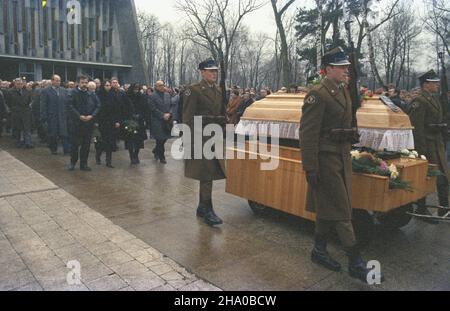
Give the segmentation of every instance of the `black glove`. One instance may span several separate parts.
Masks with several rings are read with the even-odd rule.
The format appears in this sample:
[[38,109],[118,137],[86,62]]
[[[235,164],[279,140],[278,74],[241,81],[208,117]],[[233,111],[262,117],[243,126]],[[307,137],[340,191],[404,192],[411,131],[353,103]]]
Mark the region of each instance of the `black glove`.
[[313,170],[314,171],[310,171],[306,172],[306,177],[308,185],[312,188],[317,188],[319,181],[319,175],[317,171]]

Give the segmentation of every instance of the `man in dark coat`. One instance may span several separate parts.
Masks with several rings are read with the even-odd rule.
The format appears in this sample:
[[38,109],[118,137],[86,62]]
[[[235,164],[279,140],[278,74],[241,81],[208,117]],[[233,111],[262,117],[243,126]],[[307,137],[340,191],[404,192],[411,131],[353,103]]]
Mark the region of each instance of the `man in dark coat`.
[[312,207],[317,214],[315,241],[315,246],[312,252],[312,261],[336,272],[341,270],[341,265],[331,257],[327,251],[327,241],[335,229],[349,257],[349,272],[351,276],[366,282],[369,271],[359,252],[352,223],[352,180],[351,143],[356,130],[352,129],[352,102],[347,88],[348,70],[350,63],[347,56],[341,48],[336,48],[325,54],[323,60],[327,76],[320,84],[312,89],[305,98],[300,126],[300,141],[303,165],[309,187],[308,198],[308,207]]
[[[419,78],[422,90],[419,95],[415,98],[411,104],[411,110],[409,114],[414,130],[415,147],[418,153],[426,156],[430,163],[437,165],[441,174],[437,179],[437,188],[440,207],[449,207],[449,170],[444,139],[448,132],[447,117],[439,97],[440,80],[437,74],[431,70]],[[425,199],[418,201],[419,208],[416,212],[423,215],[428,215],[432,214],[426,209],[425,203]],[[438,214],[441,216],[445,215],[445,210],[441,209]]]
[[[225,178],[225,167],[224,160],[215,157],[212,159],[207,158],[203,153],[200,157],[194,155],[196,149],[194,137],[199,135],[202,139],[202,151],[206,142],[212,138],[199,133],[195,132],[194,118],[202,118],[201,129],[210,124],[220,124],[223,128],[226,124],[225,107],[221,91],[216,84],[218,73],[218,68],[217,63],[213,60],[207,60],[199,64],[199,69],[202,75],[202,81],[187,88],[184,94],[183,117],[183,123],[190,128],[191,135],[190,148],[186,147],[187,143],[183,142],[185,146],[185,151],[189,148],[192,154],[185,155],[185,177],[200,181],[200,194],[199,205],[197,211],[197,216],[203,218],[206,223],[211,226],[223,224],[222,220],[214,213],[212,202],[212,189],[214,180],[220,180]],[[183,137],[186,137],[188,133],[183,133]]]
[[100,108],[100,102],[95,94],[91,95],[88,91],[87,86],[89,82],[87,76],[80,76],[78,79],[78,87],[69,93],[69,97],[68,108],[71,120],[70,125],[71,123],[71,161],[69,170],[73,172],[78,161],[80,158],[80,169],[83,171],[91,171],[91,169],[88,165],[88,160],[94,123],[93,119],[97,114]]
[[171,132],[173,121],[173,107],[171,97],[169,93],[165,92],[165,85],[163,81],[157,81],[155,85],[155,92],[149,97],[149,101],[151,118],[151,133],[156,142],[156,146],[153,152],[155,159],[160,160],[161,164],[166,164],[165,151],[165,144],[171,137]]
[[14,79],[14,88],[7,92],[7,102],[9,105],[11,112],[11,120],[14,136],[17,141],[17,147],[22,148],[31,149],[33,148],[31,135],[32,127],[32,107],[31,109],[32,99],[31,92],[23,88],[24,84],[21,78]]
[[68,94],[66,89],[60,87],[61,83],[61,79],[58,75],[54,75],[51,80],[52,86],[42,90],[40,96],[40,122],[47,131],[49,148],[52,154],[57,155],[58,139],[62,140],[64,154],[70,154],[70,146],[67,125],[67,116],[66,112],[67,110]]

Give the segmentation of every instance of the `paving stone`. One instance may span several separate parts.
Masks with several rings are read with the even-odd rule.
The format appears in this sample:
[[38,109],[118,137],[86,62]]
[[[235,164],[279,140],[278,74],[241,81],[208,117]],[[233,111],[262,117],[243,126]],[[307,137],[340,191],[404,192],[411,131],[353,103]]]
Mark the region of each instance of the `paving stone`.
[[176,291],[176,288],[170,285],[166,284],[165,285],[152,289],[152,291],[158,291],[167,292]]
[[89,267],[85,268],[82,268],[81,272],[82,282],[86,284],[93,281],[115,274],[113,270],[112,270],[102,263],[98,262],[93,265]]
[[181,274],[175,271],[171,271],[171,272],[166,273],[162,275],[161,274],[161,278],[167,281],[171,281],[182,280],[186,279]]
[[35,279],[32,273],[28,270],[23,270],[16,273],[11,274],[7,275],[2,275],[0,281],[0,291],[9,291],[24,286],[33,282],[35,282]]
[[112,253],[120,250],[120,248],[114,243],[110,241],[108,241],[89,247],[89,249],[94,255],[98,256]]
[[55,254],[65,262],[67,262],[74,259],[75,258],[80,255],[88,252],[88,250],[80,244],[76,243],[61,248],[55,249],[54,250]]
[[27,269],[27,267],[24,263],[20,258],[11,258],[14,260],[11,260],[4,262],[0,265],[0,275],[7,275],[19,272]]
[[125,230],[121,230],[109,237],[110,240],[115,243],[118,244],[129,241],[135,239],[135,237],[131,234],[125,231]]
[[30,292],[43,291],[43,289],[41,285],[37,282],[32,282],[34,283],[31,283],[16,289],[13,290],[16,291],[21,291]]
[[162,279],[155,274],[149,271],[147,272],[142,274],[138,276],[133,277],[129,276],[125,276],[124,278],[129,285],[137,291],[149,291],[155,288],[162,286],[167,283]]
[[112,270],[117,274],[122,277],[130,276],[133,277],[138,276],[149,271],[149,269],[143,265],[136,261],[131,261],[115,266],[111,267]]
[[186,286],[181,289],[183,291],[221,291],[220,289],[202,280],[199,280]]
[[150,266],[149,269],[154,272],[158,275],[162,275],[168,273],[168,272],[172,272],[174,269],[169,265],[162,263],[161,264],[153,266]]
[[134,261],[132,257],[126,253],[122,251],[115,251],[117,252],[100,255],[99,258],[103,263],[109,267],[117,266],[130,261]]
[[118,276],[116,275],[110,275],[88,283],[86,284],[89,289],[93,291],[114,291],[122,289],[128,287],[128,284]]
[[63,268],[67,265],[63,261],[56,256],[52,256],[44,259],[41,259],[33,261],[27,263],[28,268],[35,274],[44,273],[57,269],[62,268]]

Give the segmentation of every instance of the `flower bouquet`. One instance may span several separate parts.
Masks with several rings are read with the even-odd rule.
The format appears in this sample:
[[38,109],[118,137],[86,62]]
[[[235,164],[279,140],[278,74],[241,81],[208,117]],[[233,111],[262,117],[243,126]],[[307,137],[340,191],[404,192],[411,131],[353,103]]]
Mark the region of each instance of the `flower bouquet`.
[[131,138],[139,133],[139,123],[133,120],[127,120],[123,122],[122,127],[122,135],[121,135],[124,140],[127,140]]
[[371,174],[388,177],[389,179],[389,189],[400,189],[408,191],[413,191],[411,185],[407,182],[401,179],[397,167],[393,164],[389,165],[384,161],[373,154],[366,152],[360,152],[356,150],[351,152],[352,159],[352,163],[353,171],[357,173]]

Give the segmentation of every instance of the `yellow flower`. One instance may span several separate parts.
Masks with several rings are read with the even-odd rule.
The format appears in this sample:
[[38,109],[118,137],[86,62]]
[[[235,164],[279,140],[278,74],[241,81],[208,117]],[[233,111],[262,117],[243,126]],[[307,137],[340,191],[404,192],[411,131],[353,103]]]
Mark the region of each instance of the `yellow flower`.
[[354,150],[352,151],[351,152],[352,159],[353,158],[357,160],[361,158],[361,155],[359,151],[355,150]]

